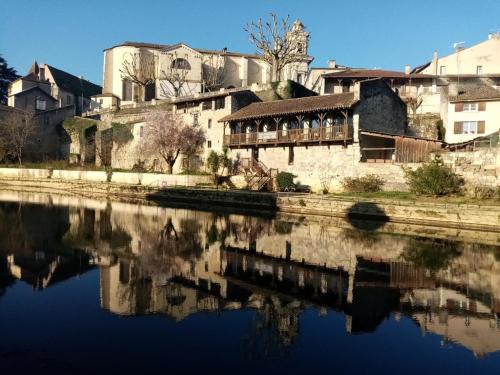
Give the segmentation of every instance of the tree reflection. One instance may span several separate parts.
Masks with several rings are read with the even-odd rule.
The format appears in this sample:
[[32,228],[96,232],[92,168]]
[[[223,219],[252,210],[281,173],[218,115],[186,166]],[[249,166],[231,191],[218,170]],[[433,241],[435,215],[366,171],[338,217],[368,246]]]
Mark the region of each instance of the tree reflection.
[[401,256],[404,260],[412,263],[417,266],[428,270],[433,274],[448,267],[451,261],[461,255],[461,251],[458,247],[458,243],[449,241],[436,239],[410,238],[408,241],[408,245],[405,247]]

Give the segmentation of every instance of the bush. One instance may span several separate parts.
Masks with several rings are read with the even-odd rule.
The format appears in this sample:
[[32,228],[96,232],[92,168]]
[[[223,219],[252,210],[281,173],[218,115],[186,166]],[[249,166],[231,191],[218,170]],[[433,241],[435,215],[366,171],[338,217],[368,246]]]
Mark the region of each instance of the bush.
[[277,183],[279,190],[282,190],[289,187],[294,185],[293,180],[295,176],[291,173],[287,172],[279,172],[277,176]]
[[361,177],[347,177],[343,180],[342,185],[346,192],[357,193],[372,192],[376,192],[380,191],[384,183],[383,179],[376,175],[370,175],[372,174]]
[[425,164],[415,170],[405,169],[406,178],[410,191],[418,195],[426,195],[441,196],[459,193],[464,183],[464,179],[454,173],[450,168],[444,165],[440,157],[436,156],[432,161]]

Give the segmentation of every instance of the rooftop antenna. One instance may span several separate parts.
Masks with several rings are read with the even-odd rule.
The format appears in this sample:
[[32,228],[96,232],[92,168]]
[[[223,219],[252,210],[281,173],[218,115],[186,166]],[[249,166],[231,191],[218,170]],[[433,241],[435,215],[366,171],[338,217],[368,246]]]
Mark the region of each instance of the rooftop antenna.
[[464,41],[460,42],[456,42],[453,44],[453,48],[454,48],[456,52],[457,62],[457,97],[460,93],[459,85],[460,83],[460,59],[459,61],[460,46],[464,44],[466,42]]

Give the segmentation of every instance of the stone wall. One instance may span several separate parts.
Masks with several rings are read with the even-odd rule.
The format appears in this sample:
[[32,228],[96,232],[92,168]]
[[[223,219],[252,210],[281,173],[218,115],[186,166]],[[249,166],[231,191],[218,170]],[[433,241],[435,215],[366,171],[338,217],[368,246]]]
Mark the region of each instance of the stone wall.
[[493,187],[500,186],[500,155],[499,148],[487,148],[474,151],[469,151],[453,152],[449,151],[440,153],[444,163],[452,168],[459,175],[463,176],[467,183],[474,186],[481,185]]
[[[402,165],[394,163],[366,163],[360,162],[360,154],[358,145],[349,145],[345,148],[341,145],[324,146],[295,146],[259,148],[259,160],[269,168],[276,168],[280,171],[289,172],[297,176],[295,183],[307,186],[314,192],[319,192],[323,190],[324,185],[328,186],[331,192],[342,192],[342,181],[347,177],[359,177],[374,173],[386,181],[383,189],[389,191],[406,191],[407,187]],[[234,159],[251,157],[252,149],[244,149],[232,150],[230,155]],[[290,147],[293,147],[293,163],[289,164],[289,157]],[[415,164],[408,164],[407,167],[415,167]]]
[[0,179],[4,178],[9,179],[30,179],[34,180],[39,179],[47,180],[48,179],[64,181],[110,182],[125,185],[141,185],[153,188],[160,188],[176,186],[194,186],[208,184],[212,182],[212,177],[203,175],[172,175],[148,173],[118,172],[95,171],[77,170],[60,170],[38,169],[10,168],[0,168]]

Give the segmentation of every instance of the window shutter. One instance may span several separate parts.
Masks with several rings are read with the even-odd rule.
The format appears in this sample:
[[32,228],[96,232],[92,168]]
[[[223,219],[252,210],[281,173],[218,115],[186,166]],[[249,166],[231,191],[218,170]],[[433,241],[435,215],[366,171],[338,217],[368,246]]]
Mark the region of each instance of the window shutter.
[[478,129],[477,127],[478,131],[477,130],[478,134],[484,134],[485,132],[485,121],[478,121]]
[[486,109],[486,102],[479,102],[478,105],[478,110],[481,111],[485,111]]
[[455,112],[462,112],[463,110],[463,103],[455,103]]
[[461,134],[462,132],[462,122],[455,122],[454,125],[454,134]]

